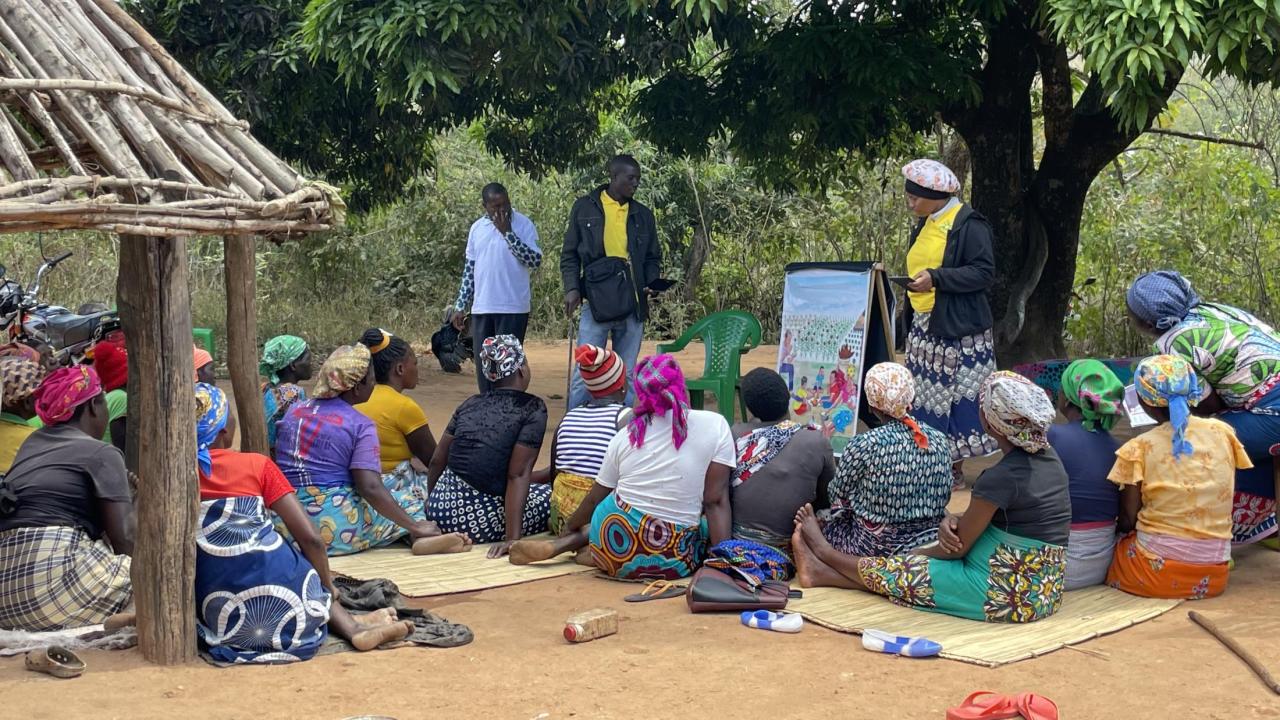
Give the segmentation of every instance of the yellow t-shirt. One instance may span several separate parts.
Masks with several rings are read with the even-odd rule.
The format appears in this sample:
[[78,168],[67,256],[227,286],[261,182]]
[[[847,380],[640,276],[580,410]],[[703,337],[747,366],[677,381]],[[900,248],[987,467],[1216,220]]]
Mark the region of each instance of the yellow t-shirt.
[[380,445],[380,456],[383,473],[391,472],[400,464],[411,459],[412,455],[407,443],[407,435],[427,425],[428,421],[421,407],[409,397],[384,384],[377,384],[368,402],[356,405],[355,409],[374,421]]
[[[913,277],[921,271],[937,268],[942,265],[947,238],[962,204],[958,202],[936,217],[931,216],[927,218],[915,242],[909,250],[906,258],[908,276]],[[935,289],[924,292],[916,292],[908,291],[907,295],[914,311],[920,313],[932,312],[935,302]]]
[[1192,454],[1175,459],[1172,453],[1172,424],[1165,423],[1125,443],[1116,453],[1117,460],[1107,479],[1120,486],[1142,483],[1142,506],[1137,519],[1138,530],[1189,539],[1231,539],[1235,471],[1253,466],[1231,427],[1222,421],[1192,416],[1189,420],[1185,436],[1193,448]]
[[627,227],[628,207],[613,200],[606,191],[602,190],[600,196],[604,213],[604,224],[603,237],[606,256],[628,258],[627,237]]
[[8,474],[16,455],[22,444],[37,429],[27,423],[27,421],[15,415],[5,413],[0,416],[0,474]]

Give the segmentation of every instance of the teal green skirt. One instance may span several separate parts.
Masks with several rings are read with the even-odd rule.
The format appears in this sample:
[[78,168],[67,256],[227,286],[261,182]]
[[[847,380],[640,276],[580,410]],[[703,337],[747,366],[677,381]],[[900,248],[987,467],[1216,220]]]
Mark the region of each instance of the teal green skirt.
[[862,558],[858,565],[859,578],[870,591],[883,595],[897,604],[980,621],[1018,623],[1031,622],[1051,615],[1060,607],[1064,585],[1066,548],[1018,536],[989,525],[964,558],[944,560],[915,555]]

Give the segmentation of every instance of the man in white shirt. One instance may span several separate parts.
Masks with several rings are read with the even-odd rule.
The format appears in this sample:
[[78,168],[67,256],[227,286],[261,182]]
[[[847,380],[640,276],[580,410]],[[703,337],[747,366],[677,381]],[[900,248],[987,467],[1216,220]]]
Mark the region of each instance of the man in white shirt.
[[[513,210],[505,186],[491,182],[482,189],[482,202],[485,214],[473,223],[468,236],[462,280],[458,296],[447,318],[458,330],[463,330],[466,307],[471,304],[471,334],[477,346],[486,338],[508,333],[524,341],[531,306],[530,273],[541,265],[543,256],[538,244],[538,232],[527,216]],[[479,392],[491,390],[491,384],[482,374],[480,364],[476,362],[476,375]]]

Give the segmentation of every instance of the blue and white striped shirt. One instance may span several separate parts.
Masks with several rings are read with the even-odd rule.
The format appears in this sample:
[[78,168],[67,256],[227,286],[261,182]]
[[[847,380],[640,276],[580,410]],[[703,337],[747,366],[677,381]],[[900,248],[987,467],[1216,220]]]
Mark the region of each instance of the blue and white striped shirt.
[[620,414],[628,408],[618,403],[599,406],[586,405],[572,409],[565,415],[556,432],[555,441],[555,466],[558,471],[563,471],[593,479],[598,475],[605,452],[617,431]]

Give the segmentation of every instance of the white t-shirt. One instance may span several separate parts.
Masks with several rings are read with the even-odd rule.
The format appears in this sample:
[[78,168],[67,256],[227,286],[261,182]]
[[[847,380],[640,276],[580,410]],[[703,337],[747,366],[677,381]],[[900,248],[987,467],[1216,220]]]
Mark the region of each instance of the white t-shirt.
[[694,525],[700,522],[707,469],[712,462],[732,468],[736,466],[736,449],[729,426],[723,416],[709,411],[691,410],[688,416],[688,436],[678,451],[673,444],[670,413],[661,417],[654,417],[646,431],[643,448],[631,446],[628,430],[619,431],[610,442],[596,480],[599,485],[615,489],[619,499],[645,513],[666,521],[681,525]]
[[[471,313],[476,314],[500,314],[529,313],[531,308],[529,269],[514,256],[506,239],[486,215],[474,222],[470,229],[465,258],[474,262],[474,296]],[[513,210],[511,225],[516,236],[532,249],[540,251],[536,228],[528,217]]]

